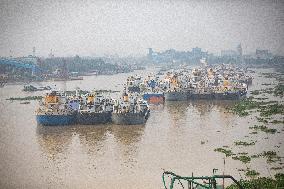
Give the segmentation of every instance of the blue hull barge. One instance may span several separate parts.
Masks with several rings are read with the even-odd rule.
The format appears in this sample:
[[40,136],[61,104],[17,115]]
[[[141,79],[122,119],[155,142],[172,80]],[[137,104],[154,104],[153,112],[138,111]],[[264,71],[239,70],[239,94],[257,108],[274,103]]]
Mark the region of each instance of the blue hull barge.
[[46,126],[50,126],[67,125],[71,125],[76,123],[76,118],[75,114],[70,114],[72,115],[36,115],[36,119],[38,124]]
[[36,119],[39,125],[40,124],[46,126],[68,125],[71,125],[76,123],[76,115],[77,111],[72,108],[71,104],[68,104],[68,100],[66,96],[64,94],[60,93],[57,91],[52,91],[52,92],[46,95],[43,100],[40,104],[39,108],[36,111]]

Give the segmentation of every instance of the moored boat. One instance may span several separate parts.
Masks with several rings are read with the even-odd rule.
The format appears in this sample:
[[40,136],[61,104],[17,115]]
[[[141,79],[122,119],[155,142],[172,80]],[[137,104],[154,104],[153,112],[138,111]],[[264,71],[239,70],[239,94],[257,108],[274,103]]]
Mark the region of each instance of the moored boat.
[[165,100],[164,93],[161,88],[158,78],[159,77],[154,77],[150,75],[144,81],[144,85],[142,85],[144,90],[142,90],[142,97],[144,101],[145,99],[148,103],[153,104],[160,104],[164,103]]
[[140,93],[141,92],[140,85],[142,82],[142,78],[139,76],[131,76],[127,78],[127,84],[126,82],[127,87],[127,91],[135,93],[134,92]]
[[36,117],[37,123],[46,126],[68,125],[75,124],[76,120],[76,111],[69,107],[67,101],[67,97],[62,94],[61,94],[56,91],[52,91],[52,92],[48,94],[44,97],[44,101],[40,104],[40,106],[36,111]]
[[112,121],[114,124],[123,125],[132,125],[145,124],[148,118],[149,114],[149,110],[146,111],[148,112],[140,112],[136,113],[132,112],[118,113],[112,113]]
[[164,80],[163,88],[165,92],[165,100],[170,101],[182,101],[187,100],[188,90],[188,83],[189,79],[186,75],[181,72],[182,73],[167,73],[167,75],[165,79]]
[[172,90],[174,91],[169,91],[165,92],[165,100],[170,101],[183,101],[188,99],[188,93],[187,91],[179,90]]
[[150,114],[150,110],[147,101],[141,100],[139,100],[137,96],[128,94],[124,91],[123,99],[120,103],[117,99],[114,103],[114,108],[112,114],[112,121],[114,124],[123,125],[130,125],[145,124]]
[[188,94],[188,99],[197,100],[197,99],[200,100],[198,99],[202,100],[200,99],[205,100],[210,100],[214,99],[214,93],[210,92],[200,91],[189,91]]
[[75,117],[76,117],[76,113],[74,112],[58,113],[50,112],[38,112],[36,116],[37,123],[46,126],[50,126],[67,125],[71,125],[75,123],[76,122]]
[[77,115],[77,123],[83,125],[91,125],[102,124],[111,122],[111,112],[95,112],[83,111],[79,111]]
[[111,98],[107,98],[102,95],[98,93],[94,93],[96,94],[88,94],[86,100],[81,102],[80,107],[77,114],[77,122],[78,124],[89,125],[102,124],[106,123],[111,122],[111,113],[113,108],[113,104]]
[[143,94],[143,99],[147,101],[148,103],[153,104],[160,104],[164,103],[165,99],[164,93],[160,92],[148,92]]
[[227,91],[225,92],[218,92],[214,93],[214,98],[217,100],[239,100],[245,96],[244,94],[242,95],[243,94],[239,91]]

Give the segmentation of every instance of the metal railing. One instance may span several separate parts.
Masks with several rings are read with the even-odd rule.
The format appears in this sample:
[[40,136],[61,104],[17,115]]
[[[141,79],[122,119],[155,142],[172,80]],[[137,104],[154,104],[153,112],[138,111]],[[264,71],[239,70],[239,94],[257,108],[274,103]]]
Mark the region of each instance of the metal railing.
[[[181,188],[185,188],[185,187],[182,181],[186,181],[188,189],[196,189],[194,188],[201,189],[217,189],[217,184],[216,179],[230,179],[237,185],[239,189],[244,189],[235,178],[229,175],[223,175],[203,176],[195,176],[185,177],[177,175],[175,173],[167,171],[164,171],[162,178],[165,189],[173,189],[174,187],[174,183],[177,182],[183,187]],[[167,188],[165,180],[165,176],[169,176],[171,181],[170,184],[169,188]]]

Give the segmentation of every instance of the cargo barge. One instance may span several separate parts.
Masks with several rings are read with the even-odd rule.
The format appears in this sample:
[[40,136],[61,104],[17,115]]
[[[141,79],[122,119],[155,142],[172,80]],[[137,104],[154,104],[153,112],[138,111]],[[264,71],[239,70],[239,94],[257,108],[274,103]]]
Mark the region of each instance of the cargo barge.
[[92,94],[87,94],[83,101],[80,103],[80,107],[77,114],[77,123],[79,124],[86,125],[90,125],[103,124],[111,122],[111,113],[113,108],[113,104],[111,99],[105,97],[99,93],[96,93]]
[[68,102],[66,96],[55,91],[52,91],[52,92],[46,95],[41,103],[39,108],[36,111],[36,119],[38,124],[46,126],[69,125],[71,125],[76,123],[76,111],[74,110],[68,106]]
[[111,118],[113,123],[115,124],[122,125],[130,125],[145,124],[150,114],[150,110],[147,101],[140,99],[139,98],[137,94],[128,94],[125,90],[121,101],[117,100],[115,100],[114,105],[114,107]]

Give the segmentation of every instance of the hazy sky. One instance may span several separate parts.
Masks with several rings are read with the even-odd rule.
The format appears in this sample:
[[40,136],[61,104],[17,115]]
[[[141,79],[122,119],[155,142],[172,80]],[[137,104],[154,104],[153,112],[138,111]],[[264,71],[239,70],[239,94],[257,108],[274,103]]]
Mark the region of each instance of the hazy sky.
[[40,56],[47,56],[51,48],[56,56],[65,56],[78,54],[82,56],[91,55],[117,54],[121,56],[134,55],[146,55],[147,48],[151,47],[155,50],[160,51],[172,48],[179,50],[189,50],[197,46],[214,53],[220,53],[220,49],[234,49],[241,42],[245,53],[254,52],[256,48],[269,49],[274,53],[284,54],[284,1],[251,1],[247,0],[239,1],[212,1],[204,1],[200,0],[192,1],[136,1],[132,0],[94,1],[75,0],[71,1],[25,0],[0,0],[0,56],[9,56],[11,50],[13,56],[21,56],[31,54],[33,45],[36,47],[36,54]]

